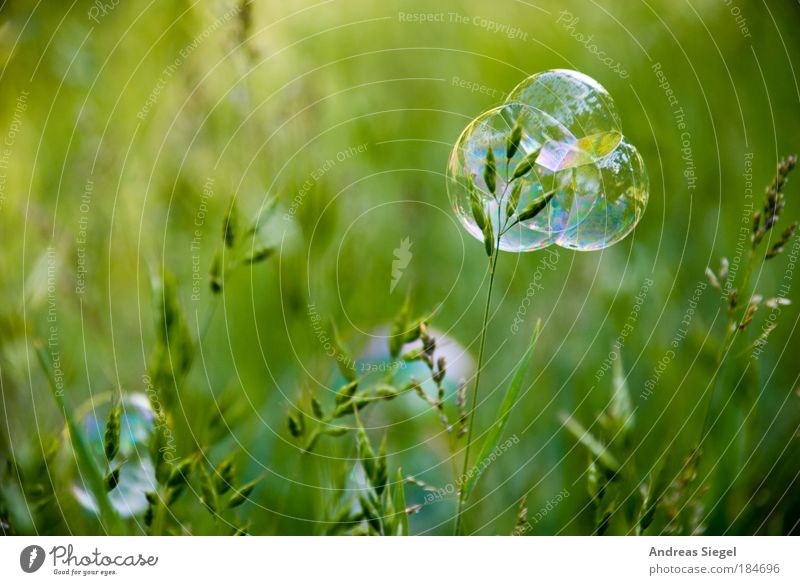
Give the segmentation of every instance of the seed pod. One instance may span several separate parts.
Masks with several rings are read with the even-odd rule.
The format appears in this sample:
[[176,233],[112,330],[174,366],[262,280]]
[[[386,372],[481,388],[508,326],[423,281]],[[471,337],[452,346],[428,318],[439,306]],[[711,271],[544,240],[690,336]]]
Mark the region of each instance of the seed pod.
[[720,290],[720,283],[717,277],[711,269],[710,267],[706,267],[705,274],[711,286],[716,289]]
[[523,185],[521,182],[515,182],[506,207],[506,216],[509,218],[516,214],[516,209],[519,203],[520,198]]
[[783,246],[778,243],[773,246],[767,253],[764,259],[769,260],[775,258],[783,252]]
[[435,351],[436,346],[436,342],[435,338],[431,336],[424,332],[421,336],[423,344],[423,353],[431,359]]
[[487,256],[492,257],[494,253],[494,248],[495,244],[492,223],[487,221],[483,230],[484,237],[484,241],[485,249]]
[[484,210],[482,205],[478,196],[473,193],[470,198],[471,202],[471,210],[472,214],[477,226],[482,230],[483,230],[487,222]]
[[367,434],[363,428],[359,428],[357,435],[357,448],[358,456],[362,463],[362,465],[367,476],[370,480],[374,480],[376,476],[377,463],[375,457],[375,455],[368,438]]
[[359,498],[364,517],[372,528],[374,530],[378,533],[380,533],[381,527],[379,513],[375,506],[367,497],[360,493]]
[[590,458],[587,474],[587,491],[590,497],[591,504],[595,507],[597,507],[604,496],[605,490],[605,480],[601,473],[595,460]]
[[391,357],[395,358],[399,356],[405,342],[404,338],[406,331],[406,327],[410,310],[410,300],[407,295],[403,304],[393,323],[391,335],[389,341],[389,348]]
[[312,411],[314,415],[317,419],[323,419],[324,415],[321,404],[319,402],[315,397],[311,397],[311,405]]
[[259,245],[250,253],[244,258],[244,262],[248,264],[255,264],[260,262],[270,257],[274,253],[275,249],[272,247],[264,245]]
[[233,456],[228,456],[217,466],[214,479],[217,493],[221,495],[227,493],[231,488],[234,482],[235,472],[235,467],[233,459]]
[[166,483],[168,487],[174,487],[187,481],[195,458],[190,457],[186,457],[177,465],[173,467]]
[[403,343],[406,344],[412,343],[418,339],[419,339],[427,327],[427,318],[423,318],[416,321],[408,328],[403,337]]
[[729,273],[729,262],[726,257],[722,257],[720,263],[720,268],[718,273],[720,281],[723,282],[727,281]]
[[522,135],[521,116],[517,120],[508,138],[506,148],[506,157],[509,161],[516,153],[520,144]]
[[209,273],[209,282],[212,293],[217,294],[223,289],[222,274],[222,264],[221,255],[218,251],[212,261]]
[[405,512],[408,516],[416,514],[422,509],[422,505],[420,504],[412,504],[414,505],[410,505],[405,508]]
[[385,385],[381,385],[376,388],[375,391],[376,396],[388,400],[395,398],[399,393],[397,389],[391,386]]
[[512,177],[512,181],[517,179],[525,175],[532,169],[539,154],[539,149],[537,149],[527,155],[517,166]]
[[552,190],[544,195],[543,197],[529,204],[518,216],[518,221],[520,222],[532,219],[542,212],[556,194],[556,190]]
[[154,517],[154,504],[150,503],[145,511],[144,517],[143,519],[146,527],[151,528]]
[[303,451],[307,453],[312,452],[322,433],[320,432],[319,427],[311,431],[303,447]]
[[119,451],[120,443],[120,429],[121,407],[116,397],[107,418],[106,423],[104,437],[104,451],[108,462],[112,461]]
[[297,416],[290,414],[288,415],[287,420],[288,428],[291,435],[295,438],[299,438],[303,434],[304,430],[303,418],[302,413],[298,412]]
[[118,466],[107,474],[104,480],[105,487],[107,492],[111,492],[116,488],[119,482],[121,467],[122,466]]
[[238,219],[238,212],[235,198],[232,198],[226,211],[223,222],[223,240],[226,247],[230,248],[234,247],[238,233],[236,226]]
[[259,480],[257,479],[248,483],[241,487],[233,493],[228,501],[227,506],[228,509],[233,509],[245,503],[257,484]]
[[360,380],[356,379],[343,386],[337,391],[335,399],[336,404],[339,405],[344,403],[348,401],[355,393],[357,389]]
[[169,507],[175,502],[183,492],[186,484],[180,484],[172,488],[168,488],[166,498],[166,506]]
[[425,355],[423,348],[418,348],[403,354],[400,359],[405,362],[413,362],[418,361],[424,359]]
[[521,535],[526,532],[528,508],[527,507],[527,493],[521,499],[518,509],[515,527],[511,535]]
[[765,306],[771,309],[775,309],[780,306],[784,306],[792,304],[791,303],[790,299],[785,298],[781,297],[777,297],[775,298],[771,298],[765,301]]
[[336,419],[345,416],[354,412],[354,407],[357,401],[351,400],[337,406],[335,408],[331,416],[332,419]]
[[204,468],[200,466],[202,471],[200,481],[201,501],[212,514],[215,514],[217,509],[217,495],[212,482],[208,474]]
[[336,437],[341,436],[345,434],[350,431],[350,428],[341,426],[327,426],[323,432],[328,435]]
[[467,427],[468,413],[466,407],[466,398],[467,388],[466,381],[462,380],[460,383],[456,393],[456,406],[458,410],[458,424],[459,428],[458,437],[463,436],[467,431]]
[[493,148],[490,146],[487,150],[486,158],[485,161],[484,174],[483,174],[485,183],[490,192],[494,195],[496,192],[496,166]]
[[798,222],[794,222],[786,228],[782,234],[781,239],[785,244],[791,239],[798,227]]
[[758,309],[758,303],[750,303],[747,308],[744,316],[742,321],[739,326],[739,330],[744,330],[752,321],[755,314]]
[[388,481],[387,456],[387,435],[384,434],[381,444],[379,454],[376,460],[374,476],[372,482],[379,496],[384,490]]
[[444,356],[440,356],[437,361],[437,367],[432,375],[435,382],[440,385],[444,378],[446,373],[446,361]]

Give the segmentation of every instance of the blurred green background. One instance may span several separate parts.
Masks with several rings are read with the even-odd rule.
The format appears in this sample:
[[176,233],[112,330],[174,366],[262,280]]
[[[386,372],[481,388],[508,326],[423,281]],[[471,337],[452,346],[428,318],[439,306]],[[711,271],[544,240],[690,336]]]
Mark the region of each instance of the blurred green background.
[[[342,469],[353,468],[353,441],[329,439],[303,458],[285,426],[290,404],[309,392],[323,397],[341,381],[314,322],[330,337],[333,323],[355,355],[385,344],[387,328],[408,294],[416,315],[437,309],[433,327],[476,356],[487,277],[483,248],[458,225],[448,204],[443,173],[450,150],[463,127],[531,73],[554,68],[578,69],[600,81],[615,99],[626,136],[644,156],[651,183],[649,208],[633,234],[615,247],[594,254],[560,250],[553,270],[541,266],[548,252],[500,256],[477,430],[488,426],[538,316],[544,325],[529,383],[505,433],[520,439],[481,480],[467,518],[471,532],[509,534],[523,493],[532,516],[564,489],[570,494],[532,526],[535,534],[584,534],[594,529],[585,486],[586,454],[563,429],[557,413],[566,410],[588,426],[608,404],[611,376],[597,374],[627,323],[633,324],[620,350],[637,413],[634,445],[641,478],[669,446],[678,464],[696,439],[725,317],[720,295],[709,287],[701,294],[687,334],[647,398],[643,393],[676,336],[705,268],[735,254],[750,183],[757,203],[781,156],[798,151],[797,6],[796,2],[643,2],[392,1],[252,2],[246,11],[236,1],[65,3],[5,0],[0,6],[0,132],[5,145],[0,196],[0,291],[0,381],[4,532],[93,533],[101,529],[70,493],[70,472],[54,465],[41,478],[50,500],[31,510],[8,461],[33,469],[41,463],[45,436],[62,436],[63,423],[32,350],[34,341],[56,335],[67,403],[75,407],[115,387],[139,393],[157,337],[150,273],[173,272],[190,334],[196,340],[210,318],[192,369],[178,390],[173,413],[178,456],[189,455],[203,442],[219,400],[225,395],[224,432],[203,448],[212,460],[234,452],[243,477],[265,476],[243,514],[253,533],[319,534]],[[708,533],[796,533],[800,519],[796,304],[783,308],[760,362],[754,402],[722,390],[701,475]],[[388,429],[390,465],[438,486],[452,481],[447,446],[434,415],[409,397],[375,407],[365,418],[376,440]],[[207,274],[221,243],[223,218],[232,198],[247,221],[272,199],[278,202],[263,232],[278,253],[230,275],[215,312]],[[413,533],[447,533],[455,499],[424,506],[410,521]],[[192,493],[175,507],[184,531],[203,534],[215,529]],[[782,256],[754,274],[757,288],[769,297],[783,284],[788,258]],[[410,261],[391,292],[394,253],[406,237],[412,242]],[[789,181],[786,216],[800,218],[800,191]],[[424,492],[408,485],[407,503],[423,503]],[[523,300],[533,290],[521,324],[511,330]],[[636,298],[651,279],[639,311]]]

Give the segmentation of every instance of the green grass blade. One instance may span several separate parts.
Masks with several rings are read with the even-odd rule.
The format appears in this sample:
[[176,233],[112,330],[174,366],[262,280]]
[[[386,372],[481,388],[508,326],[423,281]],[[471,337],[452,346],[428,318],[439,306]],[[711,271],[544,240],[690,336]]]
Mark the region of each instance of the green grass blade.
[[397,523],[397,536],[409,536],[408,516],[406,512],[406,503],[404,491],[405,489],[405,481],[401,470],[398,468],[396,476],[396,484],[394,490],[394,509],[399,521]]
[[[496,447],[504,430],[521,389],[528,370],[533,353],[540,334],[541,321],[537,320],[529,346],[521,360],[513,378],[507,390],[494,422],[487,434],[478,457],[476,461],[484,461]],[[465,501],[469,495],[479,477],[481,476],[484,470],[474,466],[467,475],[463,487]]]
[[623,435],[627,435],[634,428],[635,422],[635,414],[629,388],[623,366],[621,357],[613,363],[613,389],[611,405],[611,414],[616,421]]
[[652,523],[656,511],[669,485],[669,479],[666,472],[667,464],[666,466],[667,456],[663,455],[661,459],[654,465],[653,470],[650,475],[649,483],[647,491],[642,502],[636,529],[636,535],[643,535]]
[[103,475],[97,465],[75,421],[71,410],[67,405],[55,382],[48,359],[42,346],[38,344],[35,348],[38,359],[47,379],[54,398],[65,419],[69,433],[70,441],[79,465],[79,469],[85,474],[88,486],[98,506],[100,519],[103,526],[110,534],[123,535],[122,525],[109,500]]
[[619,463],[602,442],[593,435],[576,420],[565,413],[561,413],[560,417],[566,430],[572,434],[598,461],[610,471],[614,473],[618,472],[620,468]]

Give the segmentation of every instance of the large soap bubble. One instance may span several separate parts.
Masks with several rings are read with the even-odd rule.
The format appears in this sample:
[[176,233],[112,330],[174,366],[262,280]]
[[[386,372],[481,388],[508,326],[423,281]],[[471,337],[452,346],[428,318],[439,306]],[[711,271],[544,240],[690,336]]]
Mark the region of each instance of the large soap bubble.
[[455,145],[447,169],[449,195],[458,219],[477,240],[500,237],[500,250],[519,252],[541,249],[553,244],[577,250],[595,250],[607,247],[623,239],[637,224],[646,206],[648,195],[648,179],[642,159],[635,148],[624,140],[612,98],[597,82],[576,71],[554,70],[533,75],[512,91],[506,103],[479,116],[465,128]]

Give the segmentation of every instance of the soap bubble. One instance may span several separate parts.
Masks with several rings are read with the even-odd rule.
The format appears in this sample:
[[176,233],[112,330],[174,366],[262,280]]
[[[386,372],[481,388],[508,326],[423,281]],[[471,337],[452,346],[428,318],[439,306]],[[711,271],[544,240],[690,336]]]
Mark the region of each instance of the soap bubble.
[[[154,415],[146,395],[137,393],[123,395],[120,402],[122,409],[120,420],[120,444],[118,453],[111,463],[111,469],[121,466],[118,485],[108,495],[112,506],[121,517],[126,518],[143,513],[148,505],[145,494],[155,490],[156,480],[150,448],[155,430]],[[104,450],[105,425],[111,406],[111,394],[107,393],[86,403],[76,411],[76,421],[99,468],[105,473],[106,461]],[[81,506],[97,514],[98,508],[95,498],[78,475],[71,489]],[[74,455],[70,452],[70,458],[74,463]]]
[[522,81],[508,94],[507,103],[516,101],[527,104],[547,113],[557,120],[575,136],[583,137],[610,132],[622,133],[620,121],[613,100],[606,90],[596,81],[590,77],[577,71],[559,69],[541,72]]
[[506,103],[483,113],[467,126],[456,143],[447,168],[448,192],[457,217],[476,239],[483,241],[489,233],[494,240],[500,233],[500,249],[517,252],[541,249],[554,244],[578,250],[595,250],[607,247],[623,239],[637,224],[648,201],[648,180],[643,161],[635,148],[624,140],[611,97],[597,82],[578,72],[555,70],[534,75],[515,88]]
[[[367,374],[364,379],[364,385],[380,382],[389,371],[393,372],[394,385],[400,388],[413,381],[418,382],[425,392],[431,395],[436,395],[437,387],[427,366],[421,360],[408,362],[392,358],[389,353],[386,339],[392,327],[387,326],[376,330],[371,340],[360,354],[357,367],[361,374]],[[446,374],[441,383],[448,397],[457,391],[461,383],[474,375],[475,363],[470,353],[460,343],[443,332],[433,327],[428,327],[428,334],[436,340],[435,358],[444,357],[446,365]],[[410,353],[422,349],[422,341],[418,340],[404,345],[403,353]]]

